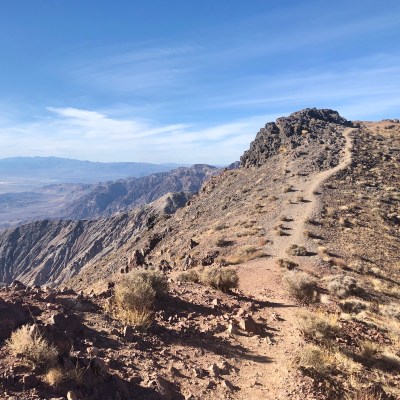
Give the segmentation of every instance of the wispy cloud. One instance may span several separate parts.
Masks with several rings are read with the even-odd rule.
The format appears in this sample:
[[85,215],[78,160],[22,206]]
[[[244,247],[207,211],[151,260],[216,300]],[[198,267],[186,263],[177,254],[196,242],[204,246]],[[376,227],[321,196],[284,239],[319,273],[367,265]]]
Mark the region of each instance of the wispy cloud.
[[204,128],[184,124],[160,125],[150,121],[131,119],[119,119],[108,116],[96,111],[71,108],[49,108],[50,115],[30,123],[19,124],[14,121],[2,121],[0,125],[0,145],[3,150],[3,156],[23,155],[62,156],[68,154],[74,158],[98,161],[123,161],[180,162],[185,163],[204,162],[221,164],[235,161],[247,147],[259,128],[269,116],[259,116]]

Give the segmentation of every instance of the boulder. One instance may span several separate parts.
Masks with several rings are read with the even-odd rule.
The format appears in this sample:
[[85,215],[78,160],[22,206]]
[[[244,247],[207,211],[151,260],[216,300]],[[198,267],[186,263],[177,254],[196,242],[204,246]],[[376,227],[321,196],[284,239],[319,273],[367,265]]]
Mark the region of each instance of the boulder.
[[31,321],[31,317],[29,311],[19,302],[11,303],[0,299],[0,341],[4,340],[9,338],[13,330]]

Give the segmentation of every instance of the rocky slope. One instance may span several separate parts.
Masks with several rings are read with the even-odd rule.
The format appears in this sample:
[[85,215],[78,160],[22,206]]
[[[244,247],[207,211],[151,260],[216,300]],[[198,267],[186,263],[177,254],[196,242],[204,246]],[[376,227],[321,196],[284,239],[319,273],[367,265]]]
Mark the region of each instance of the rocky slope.
[[116,251],[146,228],[153,226],[157,220],[174,213],[178,208],[185,205],[191,194],[179,193],[167,194],[150,205],[135,210],[128,213],[121,213],[111,218],[89,221],[57,221],[45,220],[32,223],[8,230],[0,236],[0,282],[10,282],[16,278],[32,284],[61,283],[77,274],[84,265],[90,262],[95,263],[110,253]]

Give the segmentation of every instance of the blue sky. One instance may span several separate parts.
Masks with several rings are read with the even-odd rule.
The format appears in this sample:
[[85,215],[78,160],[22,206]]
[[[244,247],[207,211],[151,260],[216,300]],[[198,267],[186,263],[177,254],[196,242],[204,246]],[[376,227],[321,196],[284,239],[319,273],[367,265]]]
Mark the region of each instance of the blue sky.
[[306,107],[323,107],[336,109],[348,119],[366,119],[399,118],[400,94],[400,1],[347,1],[205,0],[201,1],[65,0],[5,0],[0,2],[0,158],[15,156],[55,156],[102,161],[132,161],[224,164],[237,160],[264,123]]

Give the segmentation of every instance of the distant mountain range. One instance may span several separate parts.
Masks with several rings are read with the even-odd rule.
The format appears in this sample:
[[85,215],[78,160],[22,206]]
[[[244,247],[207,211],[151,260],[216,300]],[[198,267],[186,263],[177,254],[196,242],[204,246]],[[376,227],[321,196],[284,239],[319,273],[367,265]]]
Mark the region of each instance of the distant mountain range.
[[0,230],[9,227],[35,220],[60,218],[76,220],[81,219],[91,219],[108,217],[118,212],[127,210],[150,203],[170,192],[177,192],[194,193],[198,191],[206,179],[217,172],[218,168],[206,165],[199,164],[191,167],[181,167],[169,171],[154,173],[141,177],[135,177],[93,184],[69,183],[52,184],[28,191],[12,193],[0,193]]
[[95,183],[131,177],[140,177],[155,173],[168,171],[184,165],[180,164],[157,164],[134,162],[116,162],[108,163],[83,161],[65,158],[51,157],[15,157],[0,159],[0,193],[28,191],[34,188],[54,183]]

